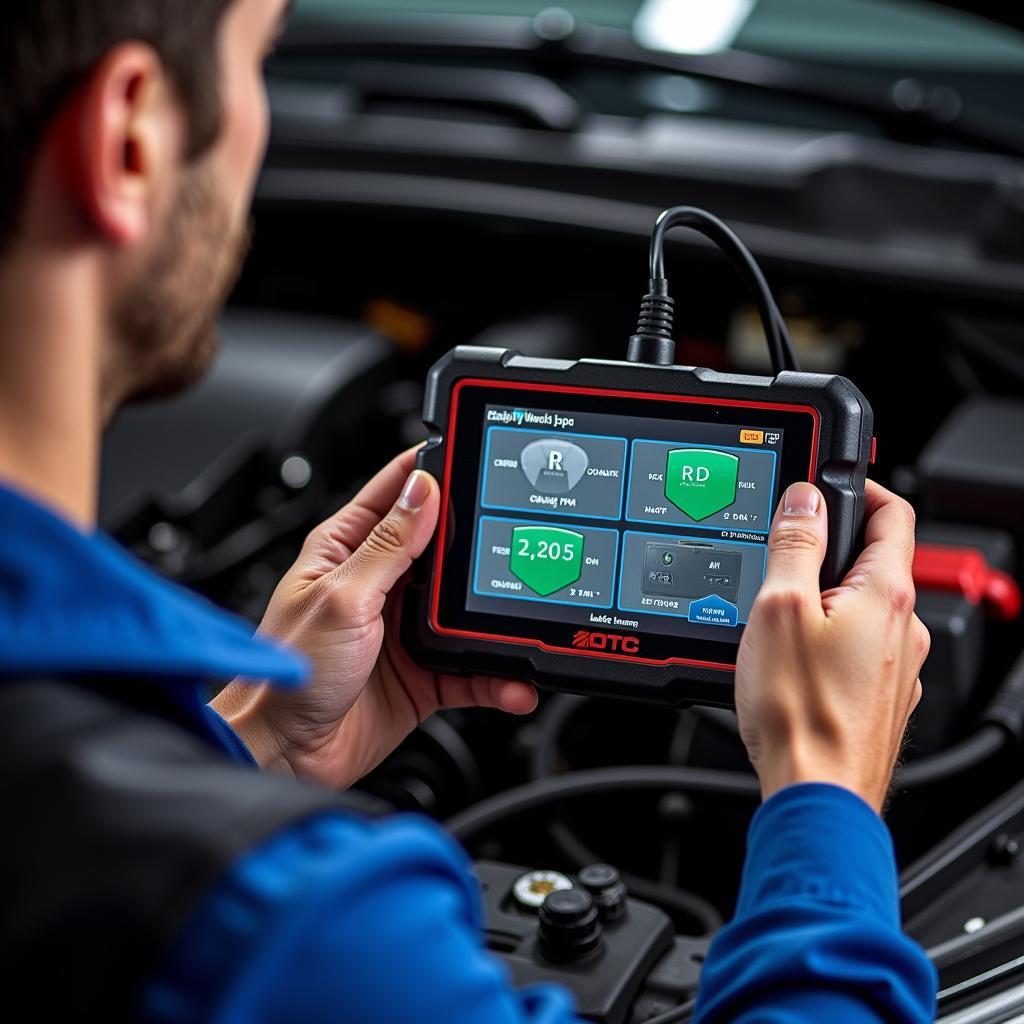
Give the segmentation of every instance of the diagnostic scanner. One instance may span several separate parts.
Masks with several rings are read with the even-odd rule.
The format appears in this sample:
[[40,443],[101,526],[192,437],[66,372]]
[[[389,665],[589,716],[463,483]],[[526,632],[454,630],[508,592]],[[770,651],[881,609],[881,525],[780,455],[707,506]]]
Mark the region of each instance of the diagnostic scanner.
[[[821,580],[823,588],[839,583],[855,556],[864,510],[864,484],[872,447],[872,411],[862,394],[847,378],[782,369],[775,377],[738,376],[671,364],[663,359],[669,349],[643,337],[642,328],[630,343],[631,355],[660,356],[659,361],[545,360],[495,348],[459,347],[443,358],[429,374],[423,415],[431,436],[417,463],[441,482],[441,517],[434,545],[417,564],[404,601],[403,630],[406,646],[421,665],[445,672],[525,679],[551,689],[686,705],[731,706],[737,650],[766,570],[767,538],[782,492],[795,481],[813,481],[825,495],[830,535]],[[782,366],[795,364],[780,316],[769,306],[779,338]],[[652,296],[671,301],[652,274]]]

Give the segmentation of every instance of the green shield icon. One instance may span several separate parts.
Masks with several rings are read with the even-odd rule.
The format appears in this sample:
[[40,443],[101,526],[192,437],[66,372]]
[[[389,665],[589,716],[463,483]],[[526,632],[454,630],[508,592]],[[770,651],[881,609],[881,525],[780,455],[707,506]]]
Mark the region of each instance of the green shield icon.
[[695,521],[700,521],[727,508],[736,501],[740,458],[727,452],[699,449],[678,449],[668,453],[665,477],[665,497],[678,509]]
[[583,560],[584,535],[572,530],[545,526],[518,526],[513,529],[509,568],[511,573],[530,589],[540,596],[547,596],[574,583],[580,578]]

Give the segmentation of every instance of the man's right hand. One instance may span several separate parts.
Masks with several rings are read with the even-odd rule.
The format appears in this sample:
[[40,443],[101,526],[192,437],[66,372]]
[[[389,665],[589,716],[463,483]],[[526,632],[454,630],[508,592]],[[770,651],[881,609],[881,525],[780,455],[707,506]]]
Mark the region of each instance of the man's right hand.
[[854,791],[878,811],[884,803],[910,715],[922,695],[919,674],[930,647],[930,635],[916,615],[912,565],[914,549],[914,512],[905,501],[868,481],[865,549],[840,586],[821,594],[819,576],[827,541],[827,515],[821,494],[812,484],[795,484],[785,493],[769,539],[767,574],[745,631],[738,656],[736,694],[740,730],[766,799],[784,787],[800,782],[826,782]]

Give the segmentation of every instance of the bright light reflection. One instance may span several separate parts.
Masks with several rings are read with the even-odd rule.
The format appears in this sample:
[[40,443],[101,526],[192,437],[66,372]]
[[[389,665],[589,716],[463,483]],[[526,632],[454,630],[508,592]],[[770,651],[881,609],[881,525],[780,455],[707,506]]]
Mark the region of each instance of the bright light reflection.
[[731,45],[751,14],[757,0],[647,0],[639,12],[634,25],[634,34],[640,44],[655,50],[693,54],[717,52],[727,48]]

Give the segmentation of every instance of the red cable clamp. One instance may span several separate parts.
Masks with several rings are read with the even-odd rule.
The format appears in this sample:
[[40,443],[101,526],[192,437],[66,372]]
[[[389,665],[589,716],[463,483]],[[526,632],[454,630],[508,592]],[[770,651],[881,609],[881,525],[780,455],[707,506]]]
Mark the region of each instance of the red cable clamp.
[[1004,621],[1012,621],[1020,615],[1022,608],[1022,589],[1011,575],[990,565],[982,553],[976,549],[933,544],[918,544],[912,569],[916,587],[962,594],[971,605],[978,605],[984,600],[996,617]]

